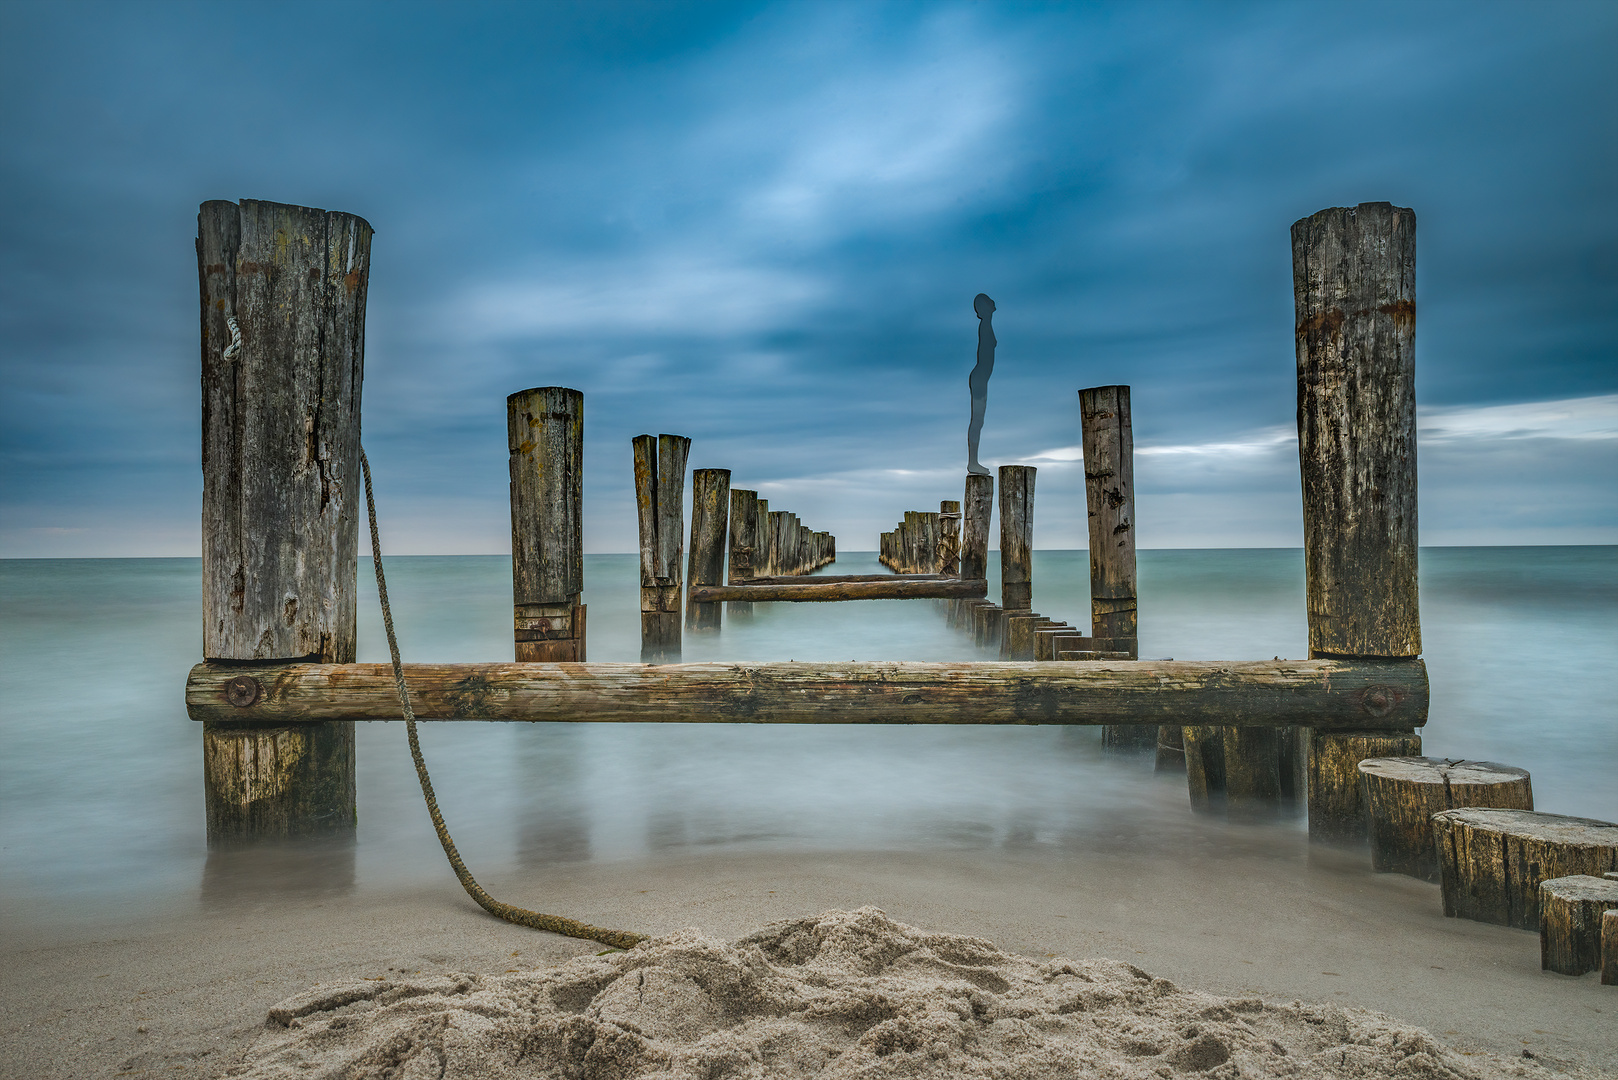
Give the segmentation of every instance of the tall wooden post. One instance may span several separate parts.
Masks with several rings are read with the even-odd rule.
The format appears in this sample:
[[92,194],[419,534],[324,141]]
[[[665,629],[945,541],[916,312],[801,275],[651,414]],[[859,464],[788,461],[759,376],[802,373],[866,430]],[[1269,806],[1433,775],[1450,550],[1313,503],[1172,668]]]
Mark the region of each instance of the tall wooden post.
[[[1127,651],[1132,658],[1138,656],[1136,539],[1133,476],[1133,444],[1129,386],[1083,388],[1079,392],[1089,538],[1092,637],[1112,639],[1112,651]],[[1154,749],[1158,740],[1157,725],[1109,725],[1103,729],[1103,744],[1124,751]]]
[[677,663],[681,654],[681,592],[683,532],[683,491],[690,438],[664,434],[635,436],[633,443],[642,578],[641,599],[642,663]]
[[968,474],[965,481],[961,553],[961,576],[963,580],[986,580],[988,539],[994,496],[994,480],[992,476],[977,474]]
[[1028,610],[1031,606],[1031,561],[1033,537],[1033,517],[1036,468],[1029,466],[1006,465],[999,468],[1000,551],[1001,555],[1002,607],[1008,611]]
[[[358,216],[276,203],[208,201],[199,208],[197,248],[201,309],[203,512],[203,655],[211,660],[354,662],[356,641],[356,557],[362,515],[359,453],[365,317],[372,228]],[[208,842],[353,831],[356,819],[353,722],[337,721],[282,726],[207,722],[202,730]],[[230,684],[231,704],[249,707],[269,690],[248,675]],[[239,326],[239,345],[233,343],[232,317]]]
[[[759,502],[756,491],[732,488],[730,492],[728,581],[733,584],[742,583],[754,577],[754,555],[757,541]],[[748,601],[732,601],[727,603],[726,614],[732,617],[752,615],[752,603]]]
[[939,514],[940,532],[938,554],[938,573],[950,577],[960,577],[960,548],[961,502],[952,500],[941,500]]
[[[1415,374],[1415,214],[1384,202],[1326,209],[1293,224],[1291,232],[1295,294],[1299,447],[1303,500],[1310,657],[1416,658],[1421,652],[1417,575],[1418,563]],[[1363,756],[1381,756],[1381,741],[1396,742],[1401,737],[1311,734],[1308,804],[1312,839],[1352,839],[1364,836],[1364,811],[1359,799],[1357,764]]]
[[[693,499],[688,577],[691,585],[719,585],[724,583],[726,542],[730,499],[730,469],[699,469],[692,472],[692,493]],[[687,603],[686,627],[693,630],[719,630],[721,625],[721,603]]]
[[508,434],[510,479],[515,655],[517,662],[581,662],[585,660],[585,607],[580,602],[584,586],[582,527],[583,473],[583,393],[559,386],[524,390],[508,396]]

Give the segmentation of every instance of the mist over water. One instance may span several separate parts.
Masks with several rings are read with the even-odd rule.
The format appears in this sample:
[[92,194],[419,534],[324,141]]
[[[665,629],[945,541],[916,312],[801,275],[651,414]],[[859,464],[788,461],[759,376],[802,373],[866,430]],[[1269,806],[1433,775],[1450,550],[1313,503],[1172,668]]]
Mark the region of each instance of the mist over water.
[[[476,874],[681,853],[816,850],[1110,849],[1163,857],[1230,844],[1296,853],[1301,821],[1233,827],[1189,815],[1182,776],[1153,776],[1149,760],[1104,756],[1097,728],[1048,728],[423,723],[422,741],[450,827]],[[357,844],[209,854],[204,839],[200,728],[183,713],[183,679],[200,652],[200,567],[197,559],[0,561],[0,914],[13,934],[53,923],[109,923],[157,910],[171,912],[254,891],[268,895],[415,885],[447,875],[416,784],[401,723],[359,724]],[[1618,709],[1609,689],[1618,656],[1618,547],[1425,549],[1422,556],[1423,631],[1434,696],[1426,752],[1514,764],[1531,770],[1539,809],[1618,819]],[[1142,656],[1187,659],[1261,659],[1307,655],[1301,551],[1270,549],[1140,552]],[[751,618],[728,617],[723,633],[685,637],[685,660],[967,660],[988,658],[944,622],[941,601],[756,605]],[[510,659],[510,569],[507,557],[400,557],[386,562],[404,659],[450,661]],[[590,660],[639,659],[637,557],[586,556]],[[1088,606],[1085,551],[1040,551],[1034,557],[1034,610],[1083,626]],[[386,649],[368,567],[361,566],[360,660],[386,661]],[[846,553],[823,573],[876,572],[874,553]]]

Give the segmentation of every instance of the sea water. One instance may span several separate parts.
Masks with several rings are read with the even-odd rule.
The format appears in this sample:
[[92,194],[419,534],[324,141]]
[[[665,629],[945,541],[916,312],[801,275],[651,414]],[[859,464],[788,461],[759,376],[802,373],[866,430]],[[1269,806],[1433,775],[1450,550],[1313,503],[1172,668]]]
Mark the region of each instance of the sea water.
[[[1150,757],[1120,759],[1103,753],[1097,729],[1052,727],[499,724],[423,723],[422,742],[450,828],[476,872],[701,852],[1112,848],[1150,852],[1154,838],[1184,834],[1188,817],[1183,776],[1153,775]],[[0,560],[0,917],[14,934],[51,922],[94,926],[267,887],[390,889],[445,875],[399,723],[360,723],[357,737],[358,839],[336,859],[209,853],[205,840],[200,729],[183,711],[183,681],[200,654],[200,565],[198,559]],[[1426,753],[1501,762],[1530,770],[1539,810],[1618,819],[1618,547],[1426,548],[1421,565],[1423,637],[1433,692]],[[1307,652],[1300,550],[1149,550],[1139,553],[1141,656],[1186,659],[1304,658]],[[941,601],[862,601],[831,604],[760,604],[716,634],[686,634],[685,660],[988,660],[945,620]],[[390,557],[385,565],[406,661],[489,661],[512,657],[508,557]],[[590,660],[638,661],[638,561],[631,554],[586,557]],[[1039,551],[1034,558],[1034,610],[1082,627],[1089,605],[1085,551]],[[361,560],[360,661],[388,658],[369,563]],[[872,553],[846,553],[820,573],[877,572]]]

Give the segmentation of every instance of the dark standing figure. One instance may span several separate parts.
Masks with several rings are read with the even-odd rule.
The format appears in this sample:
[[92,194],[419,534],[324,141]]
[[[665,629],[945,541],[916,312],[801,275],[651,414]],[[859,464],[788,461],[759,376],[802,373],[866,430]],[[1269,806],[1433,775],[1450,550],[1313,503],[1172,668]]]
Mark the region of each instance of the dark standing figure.
[[994,302],[985,294],[980,293],[974,299],[973,305],[980,322],[976,364],[968,378],[971,397],[971,417],[968,434],[968,474],[991,475],[990,471],[978,462],[978,446],[986,408],[988,382],[993,370],[997,342],[992,327],[992,315],[996,309]]

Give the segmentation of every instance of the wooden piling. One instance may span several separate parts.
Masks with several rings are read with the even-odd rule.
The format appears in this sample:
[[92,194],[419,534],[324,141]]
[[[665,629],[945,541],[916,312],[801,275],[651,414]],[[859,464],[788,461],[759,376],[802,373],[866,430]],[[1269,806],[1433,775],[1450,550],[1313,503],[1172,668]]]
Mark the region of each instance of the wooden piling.
[[520,662],[585,661],[585,607],[580,602],[583,590],[582,509],[583,487],[583,393],[559,386],[524,390],[508,396],[508,435],[511,513],[515,659]]
[[770,516],[769,502],[765,499],[757,499],[755,543],[753,558],[754,576],[768,576],[776,573],[770,564],[770,542],[773,520]]
[[681,654],[681,603],[683,528],[683,492],[690,439],[673,435],[636,435],[633,442],[641,563],[641,595],[642,663],[677,663]]
[[[360,420],[365,318],[372,228],[358,216],[276,203],[207,201],[199,209],[197,243],[201,317],[203,509],[203,655],[210,660],[353,662],[356,637],[356,559],[361,521]],[[208,843],[353,831],[356,819],[353,721],[339,718],[312,725],[208,721],[202,730]],[[230,318],[239,328],[239,344],[234,344]]]
[[[1359,762],[1373,758],[1421,756],[1422,740],[1420,734],[1382,731],[1342,731],[1331,733],[1313,730],[1309,734],[1307,758],[1307,809],[1310,837],[1313,841],[1346,844],[1364,844],[1369,839],[1369,817],[1358,770]],[[1372,709],[1396,708],[1395,695],[1383,688],[1374,688],[1373,697],[1381,700],[1371,705]]]
[[940,529],[937,572],[946,576],[958,577],[960,572],[960,546],[961,502],[953,500],[941,500],[940,505],[939,521]]
[[1187,724],[1182,726],[1183,751],[1187,774],[1187,789],[1191,808],[1196,814],[1223,815],[1226,805],[1225,742],[1222,728],[1217,726]]
[[[692,507],[689,557],[687,578],[691,587],[723,584],[725,571],[725,555],[730,499],[730,469],[699,469],[692,472]],[[720,630],[722,605],[718,603],[699,603],[688,599],[686,611],[686,628],[693,630]]]
[[1001,556],[1002,606],[1009,611],[1029,610],[1031,604],[1031,567],[1035,481],[1037,471],[1034,467],[1008,465],[999,467],[1000,549]]
[[[1298,417],[1310,657],[1416,658],[1421,652],[1418,586],[1415,366],[1415,214],[1385,202],[1325,209],[1292,225],[1298,391]],[[1336,806],[1358,800],[1356,761],[1336,774],[1310,767],[1310,835],[1317,838],[1315,802]],[[1339,760],[1347,746],[1330,750],[1316,737],[1312,751]],[[1319,837],[1341,834],[1329,825]],[[1413,751],[1369,756],[1414,756]]]
[[[1092,635],[1122,641],[1131,657],[1138,656],[1137,633],[1136,536],[1133,479],[1133,442],[1129,386],[1116,385],[1080,389],[1079,394],[1088,524]],[[1158,732],[1146,725],[1121,725],[1103,731],[1104,746],[1121,751],[1155,750]]]
[[1276,729],[1270,728],[1247,728],[1226,727],[1222,730],[1226,809],[1231,816],[1253,819],[1277,816],[1280,808],[1281,783]]
[[[727,581],[733,584],[745,583],[755,576],[753,560],[757,538],[759,501],[756,491],[732,488],[729,520],[729,549]],[[726,604],[726,616],[751,616],[753,608],[750,601],[731,601]]]
[[961,545],[961,578],[968,580],[984,580],[987,576],[988,541],[994,495],[994,480],[992,476],[968,473],[965,480]]

